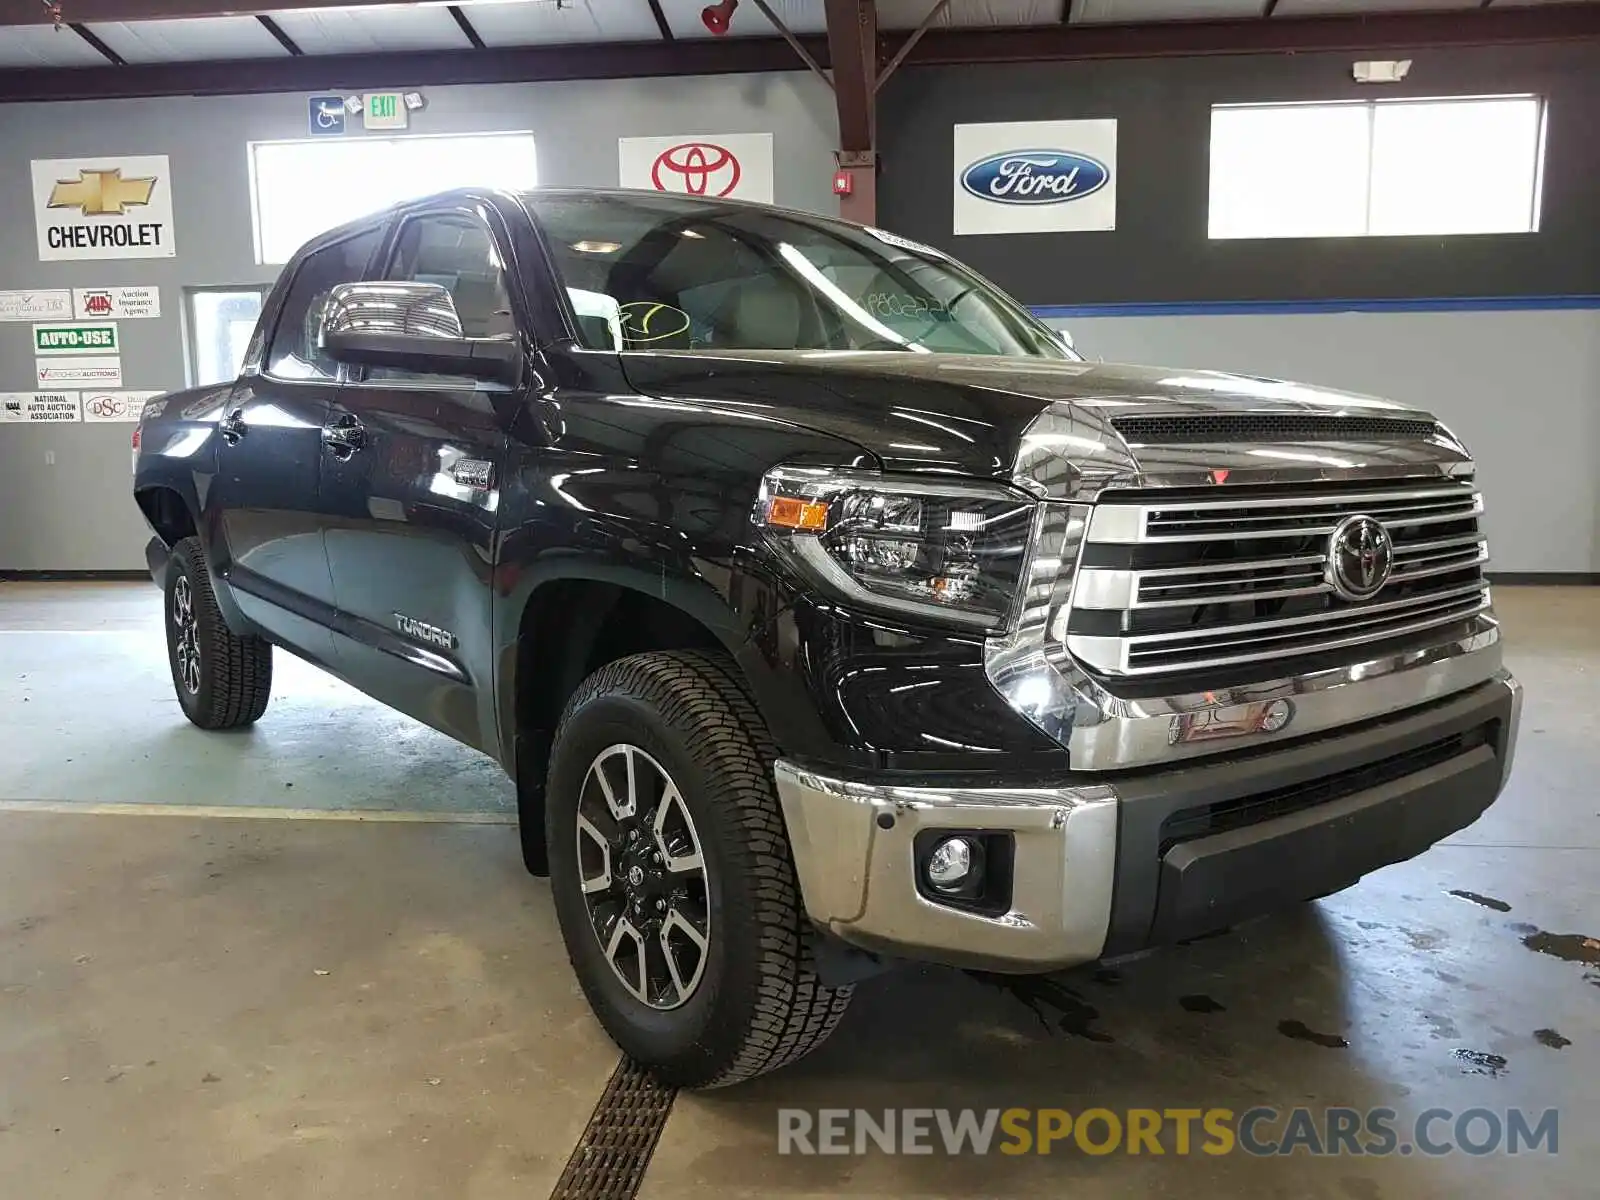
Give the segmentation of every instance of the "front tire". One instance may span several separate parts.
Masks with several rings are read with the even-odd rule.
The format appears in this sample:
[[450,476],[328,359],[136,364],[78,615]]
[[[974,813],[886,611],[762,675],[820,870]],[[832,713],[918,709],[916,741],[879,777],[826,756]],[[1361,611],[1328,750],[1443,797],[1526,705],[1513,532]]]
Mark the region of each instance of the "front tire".
[[199,539],[188,536],[173,547],[165,594],[165,621],[168,652],[174,686],[183,712],[194,725],[209,731],[249,726],[263,715],[270,697],[272,673],[271,645],[259,637],[234,635],[222,619]]
[[843,1015],[851,990],[823,987],[816,973],[813,930],[803,909],[771,770],[778,750],[727,660],[699,652],[639,654],[608,665],[583,682],[568,704],[555,738],[547,791],[546,830],[555,905],[570,960],[597,1018],[623,1051],[675,1087],[715,1087],[731,1084],[794,1062],[824,1041]]

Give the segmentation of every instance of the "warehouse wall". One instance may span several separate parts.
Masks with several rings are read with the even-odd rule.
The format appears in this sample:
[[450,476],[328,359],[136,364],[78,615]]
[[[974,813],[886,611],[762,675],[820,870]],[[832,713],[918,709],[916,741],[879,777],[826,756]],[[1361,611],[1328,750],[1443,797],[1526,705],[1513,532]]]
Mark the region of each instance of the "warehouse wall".
[[[1351,53],[902,70],[881,99],[878,134],[885,153],[878,219],[889,229],[943,247],[982,271],[1055,324],[1069,326],[1091,357],[1250,371],[1386,395],[1437,410],[1473,444],[1487,488],[1497,570],[1508,572],[1600,573],[1600,199],[1600,44],[1568,44],[1411,52],[1414,64],[1404,84],[1376,88],[1351,81]],[[1209,124],[1213,104],[1532,92],[1549,100],[1541,231],[1529,235],[1212,241],[1208,236]],[[1117,228],[1108,232],[957,237],[952,234],[954,124],[1105,117],[1118,119]],[[1493,146],[1460,165],[1464,189],[1493,183]]]
[[[902,70],[880,100],[879,139],[885,157],[879,195],[879,221],[898,232],[948,249],[1031,305],[1247,300],[1586,295],[1600,293],[1600,137],[1600,42],[1410,52],[1415,64],[1403,84],[1377,87],[1351,81],[1351,54],[1222,57]],[[1217,103],[1534,93],[1549,99],[1541,230],[1535,235],[1229,240],[1208,238],[1210,115]],[[1108,232],[954,237],[952,231],[954,124],[1114,117],[1118,122],[1117,228]],[[1460,165],[1460,187],[1492,186],[1496,166],[1492,146]]]
[[[186,383],[180,319],[183,287],[271,282],[278,269],[255,264],[246,147],[249,141],[306,137],[306,94],[0,106],[0,209],[13,216],[0,226],[0,289],[159,284],[162,317],[120,322],[124,388],[171,390]],[[413,118],[409,132],[419,134],[528,130],[535,134],[541,182],[614,187],[618,181],[618,136],[773,132],[776,199],[787,206],[835,213],[830,187],[837,134],[830,94],[806,72],[784,74],[429,88],[427,109]],[[117,570],[142,568],[146,532],[130,497],[128,424],[40,424],[0,424],[0,570]],[[30,159],[99,155],[167,154],[172,170],[176,258],[42,264],[38,259],[30,187]],[[33,357],[28,323],[0,323],[0,391],[32,390]]]
[[1467,442],[1479,459],[1494,572],[1520,573],[1600,573],[1600,311],[1471,311],[1078,317],[1050,321],[1071,330],[1080,350],[1091,358],[1236,371],[1302,380],[1391,398],[1432,410]]

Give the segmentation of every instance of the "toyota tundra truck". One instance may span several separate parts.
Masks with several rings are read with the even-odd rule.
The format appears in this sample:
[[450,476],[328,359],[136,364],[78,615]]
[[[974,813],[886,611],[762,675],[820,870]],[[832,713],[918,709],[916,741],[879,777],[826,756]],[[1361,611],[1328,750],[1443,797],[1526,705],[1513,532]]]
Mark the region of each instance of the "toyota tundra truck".
[[1431,414],[1375,399],[1256,377],[1087,363],[1025,309],[945,254],[883,231],[767,206],[641,191],[457,191],[405,204],[315,237],[271,290],[237,380],[151,401],[138,428],[133,495],[151,527],[149,570],[163,592],[172,679],[187,719],[210,731],[252,724],[267,710],[275,649],[293,654],[498,761],[515,781],[523,858],[549,885],[572,967],[601,1023],[624,1051],[678,1086],[725,1085],[792,1062],[824,1041],[866,975],[903,960],[1036,974],[1161,946],[1346,887],[1472,823],[1508,777],[1521,706],[1489,600],[1481,497],[1468,449]]

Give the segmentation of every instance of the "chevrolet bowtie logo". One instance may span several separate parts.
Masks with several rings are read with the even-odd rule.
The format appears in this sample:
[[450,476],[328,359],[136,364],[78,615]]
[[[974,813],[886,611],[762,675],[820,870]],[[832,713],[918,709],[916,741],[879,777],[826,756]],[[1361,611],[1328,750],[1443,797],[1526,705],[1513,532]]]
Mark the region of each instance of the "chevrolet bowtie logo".
[[78,180],[57,180],[47,202],[48,209],[78,207],[85,216],[122,214],[125,207],[148,205],[156,181],[156,177],[123,179],[120,168],[106,170],[80,170]]

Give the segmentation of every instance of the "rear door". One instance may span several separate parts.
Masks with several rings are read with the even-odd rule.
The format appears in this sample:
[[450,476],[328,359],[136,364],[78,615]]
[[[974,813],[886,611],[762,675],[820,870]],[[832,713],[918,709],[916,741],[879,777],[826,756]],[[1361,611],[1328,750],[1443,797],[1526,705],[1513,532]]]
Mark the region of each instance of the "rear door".
[[[474,746],[492,750],[495,741],[491,588],[496,513],[512,409],[521,396],[497,384],[375,367],[340,389],[333,406],[322,480],[325,535],[339,616],[334,633],[341,674],[369,694]],[[450,290],[466,337],[519,338],[502,253],[484,213],[471,204],[458,209],[415,213],[404,218],[376,278],[440,284]]]
[[381,241],[381,224],[312,250],[295,268],[259,368],[243,375],[220,412],[217,473],[204,500],[205,508],[219,515],[225,554],[219,567],[230,582],[242,612],[277,639],[316,660],[328,661],[332,644],[326,628],[333,613],[334,591],[323,539],[320,488],[323,459],[323,427],[329,423],[341,369],[317,349],[316,329],[327,294],[338,283],[360,280]]

